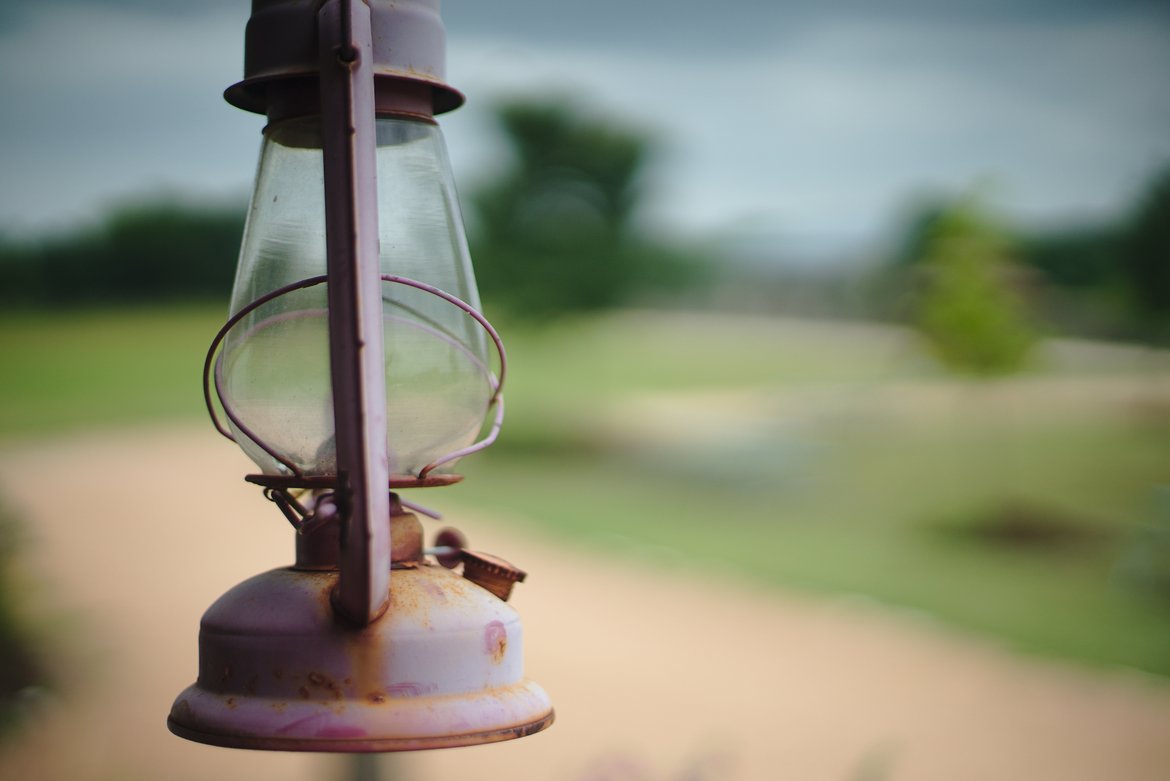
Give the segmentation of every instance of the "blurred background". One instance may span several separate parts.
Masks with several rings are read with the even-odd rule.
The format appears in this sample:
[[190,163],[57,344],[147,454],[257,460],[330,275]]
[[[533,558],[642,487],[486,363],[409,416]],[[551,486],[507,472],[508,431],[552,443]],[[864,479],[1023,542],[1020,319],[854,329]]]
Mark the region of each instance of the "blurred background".
[[[1166,778],[1170,766],[1170,136],[1170,8],[1152,0],[638,3],[444,0],[450,82],[470,96],[467,106],[443,118],[486,309],[510,350],[509,422],[494,449],[465,463],[466,483],[425,498],[469,531],[526,553],[533,579],[517,599],[530,633],[529,666],[558,702],[559,724],[520,743],[389,760],[364,766],[189,746],[164,732],[169,700],[192,679],[199,612],[232,583],[292,556],[284,521],[240,480],[250,465],[205,422],[199,380],[203,353],[225,316],[263,118],[227,107],[220,93],[241,76],[246,1],[81,0],[50,4],[10,0],[0,7],[0,286],[0,776],[93,778],[444,777],[465,766],[525,778],[613,781],[744,778]],[[587,645],[580,624],[615,634],[620,651]],[[582,583],[606,583],[582,606]]]

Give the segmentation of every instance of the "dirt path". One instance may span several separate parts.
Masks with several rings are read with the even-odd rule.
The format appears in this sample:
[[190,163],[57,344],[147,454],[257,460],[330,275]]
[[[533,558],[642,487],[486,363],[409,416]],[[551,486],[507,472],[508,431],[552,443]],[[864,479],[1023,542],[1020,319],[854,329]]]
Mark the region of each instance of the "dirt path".
[[[1087,672],[1071,666],[1021,659],[994,647],[864,605],[750,591],[705,579],[701,571],[652,572],[627,561],[607,561],[518,535],[490,519],[451,519],[467,531],[477,547],[505,555],[533,573],[513,599],[526,620],[529,673],[550,691],[559,713],[551,731],[515,743],[412,755],[393,763],[394,779],[498,778],[567,781],[688,781],[726,779],[957,781],[1165,779],[1170,777],[1170,688],[1134,674]],[[286,524],[240,476],[249,467],[241,454],[202,425],[43,442],[0,450],[0,493],[20,511],[34,535],[31,566],[46,582],[35,601],[51,606],[68,630],[57,635],[82,662],[79,688],[47,709],[42,725],[0,753],[0,778],[91,779],[340,779],[340,765],[330,758],[221,750],[187,743],[171,736],[163,725],[171,699],[195,677],[198,616],[221,592],[250,574],[288,562],[292,543]]]

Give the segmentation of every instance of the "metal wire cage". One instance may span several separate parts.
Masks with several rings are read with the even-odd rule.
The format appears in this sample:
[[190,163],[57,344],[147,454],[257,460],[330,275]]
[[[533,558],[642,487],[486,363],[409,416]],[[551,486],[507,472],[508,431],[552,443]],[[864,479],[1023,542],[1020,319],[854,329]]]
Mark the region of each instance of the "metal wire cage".
[[[226,388],[223,345],[229,333],[250,315],[266,304],[293,292],[327,284],[327,277],[321,274],[276,289],[254,300],[230,317],[213,338],[205,358],[203,370],[203,390],[206,407],[213,423],[221,435],[239,444],[234,428],[287,470],[282,474],[250,474],[244,479],[265,488],[265,495],[276,503],[294,526],[301,530],[313,522],[314,512],[299,502],[292,490],[332,491],[338,484],[337,474],[308,474],[293,460],[255,431],[238,412]],[[443,486],[459,482],[463,478],[459,474],[434,472],[437,468],[487,448],[496,441],[503,424],[504,414],[503,388],[507,370],[507,356],[502,340],[494,327],[477,309],[461,299],[432,285],[402,276],[383,274],[382,282],[413,288],[436,297],[459,309],[478,324],[491,340],[498,356],[498,372],[481,365],[490,386],[485,415],[494,412],[486,431],[473,443],[446,453],[432,460],[413,474],[390,474],[388,489]],[[468,359],[480,365],[481,361],[457,340],[434,328],[415,322],[409,322],[410,327],[423,328],[433,336],[463,351]],[[264,329],[278,318],[269,318],[252,327],[253,332]],[[231,425],[226,425],[217,410],[216,401]]]

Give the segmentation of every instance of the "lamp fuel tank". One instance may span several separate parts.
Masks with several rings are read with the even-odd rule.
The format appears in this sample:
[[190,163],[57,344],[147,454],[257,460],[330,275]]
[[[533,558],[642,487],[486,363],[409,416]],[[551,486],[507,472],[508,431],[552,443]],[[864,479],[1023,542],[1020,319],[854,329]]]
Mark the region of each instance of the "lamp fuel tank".
[[336,570],[295,565],[252,576],[225,593],[205,612],[200,627],[198,680],[176,698],[167,724],[178,736],[215,745],[251,749],[354,752],[426,749],[485,743],[519,737],[541,730],[554,720],[548,694],[523,676],[523,634],[518,612],[485,587],[421,557],[398,563],[392,571],[389,606],[379,619],[359,629],[338,616],[330,603],[339,578]]

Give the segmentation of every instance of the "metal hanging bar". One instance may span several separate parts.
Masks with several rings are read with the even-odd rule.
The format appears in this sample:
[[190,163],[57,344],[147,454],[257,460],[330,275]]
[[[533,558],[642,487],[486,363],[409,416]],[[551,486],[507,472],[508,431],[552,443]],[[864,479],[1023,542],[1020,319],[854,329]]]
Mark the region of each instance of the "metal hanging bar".
[[373,622],[387,609],[390,583],[389,472],[386,438],[387,422],[377,207],[376,136],[371,21],[369,7],[359,0],[327,0],[318,13],[321,109],[326,217],[330,357],[339,487],[336,494],[342,524],[339,584],[333,598],[335,610],[360,626]]

